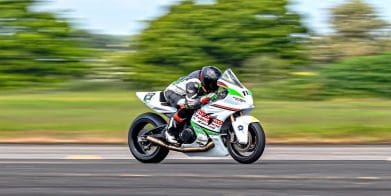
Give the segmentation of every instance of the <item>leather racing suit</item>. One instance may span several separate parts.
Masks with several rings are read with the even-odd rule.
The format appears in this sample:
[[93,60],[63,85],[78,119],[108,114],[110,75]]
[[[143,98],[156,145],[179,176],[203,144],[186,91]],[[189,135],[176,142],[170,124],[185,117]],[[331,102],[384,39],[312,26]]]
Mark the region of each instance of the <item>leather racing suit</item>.
[[172,83],[165,89],[164,94],[167,101],[172,107],[176,107],[178,109],[177,111],[170,120],[170,122],[166,130],[178,138],[179,132],[183,127],[184,122],[190,118],[196,109],[200,108],[202,104],[207,104],[210,100],[215,98],[215,94],[212,92],[206,92],[206,89],[202,85],[200,78],[201,70],[197,70],[184,77],[182,77]]

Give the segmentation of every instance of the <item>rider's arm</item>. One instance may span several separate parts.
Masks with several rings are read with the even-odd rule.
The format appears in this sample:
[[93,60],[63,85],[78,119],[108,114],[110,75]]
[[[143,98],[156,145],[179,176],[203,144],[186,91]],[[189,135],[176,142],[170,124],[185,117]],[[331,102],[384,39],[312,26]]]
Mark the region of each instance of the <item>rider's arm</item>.
[[190,82],[186,84],[186,90],[185,103],[185,107],[189,109],[195,109],[201,106],[201,98],[199,95],[200,82],[198,81],[193,81],[195,82]]
[[185,103],[185,107],[189,109],[194,109],[198,108],[202,105],[209,103],[209,101],[213,100],[215,94],[212,93],[207,95],[202,96],[198,93],[201,92],[201,83],[199,82],[189,82],[186,86],[186,92]]

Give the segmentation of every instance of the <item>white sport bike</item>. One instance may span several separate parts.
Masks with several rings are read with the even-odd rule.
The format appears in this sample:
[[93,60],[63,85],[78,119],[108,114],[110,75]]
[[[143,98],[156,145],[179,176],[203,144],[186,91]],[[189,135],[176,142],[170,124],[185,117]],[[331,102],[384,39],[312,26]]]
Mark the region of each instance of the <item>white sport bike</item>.
[[[224,72],[222,76],[218,81],[219,91],[217,100],[203,106],[194,113],[191,119],[188,120],[179,135],[180,145],[167,143],[164,137],[164,129],[167,123],[163,117],[155,113],[144,113],[137,117],[133,122],[129,130],[128,137],[128,144],[131,152],[136,159],[145,163],[157,163],[163,160],[167,155],[170,150],[182,152],[190,156],[207,156],[218,157],[231,155],[233,159],[241,163],[252,163],[258,160],[263,153],[265,146],[265,135],[259,120],[249,115],[250,111],[254,108],[252,93],[242,85],[235,75],[229,68]],[[136,92],[137,96],[141,100],[150,108],[156,112],[164,115],[170,117],[175,113],[177,109],[168,105],[161,91],[157,92]]]

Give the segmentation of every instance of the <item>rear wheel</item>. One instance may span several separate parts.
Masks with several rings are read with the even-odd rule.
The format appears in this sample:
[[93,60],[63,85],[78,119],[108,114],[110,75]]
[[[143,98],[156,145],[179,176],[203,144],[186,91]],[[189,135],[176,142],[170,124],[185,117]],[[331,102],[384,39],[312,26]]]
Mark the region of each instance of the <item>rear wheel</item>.
[[252,163],[256,161],[260,158],[263,153],[265,146],[265,135],[263,129],[260,124],[261,123],[251,123],[248,128],[248,144],[239,144],[239,143],[235,141],[231,142],[232,141],[227,141],[228,143],[228,150],[233,159],[241,163],[247,164]]
[[137,117],[133,122],[129,130],[128,135],[128,145],[131,152],[135,158],[141,162],[146,163],[157,163],[162,161],[168,154],[169,150],[163,147],[154,144],[146,140],[145,141],[145,136],[153,134],[150,130],[154,129],[157,127],[165,125],[166,121],[160,116],[156,114],[152,113],[146,113]]

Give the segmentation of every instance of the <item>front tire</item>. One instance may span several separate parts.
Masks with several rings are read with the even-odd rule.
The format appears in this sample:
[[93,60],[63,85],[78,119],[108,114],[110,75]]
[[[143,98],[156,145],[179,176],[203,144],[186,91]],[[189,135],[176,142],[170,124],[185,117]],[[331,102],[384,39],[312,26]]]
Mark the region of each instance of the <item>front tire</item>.
[[260,123],[256,122],[257,123],[251,123],[248,128],[249,134],[249,144],[245,145],[239,144],[237,142],[233,142],[227,141],[228,143],[228,150],[233,159],[240,163],[247,164],[249,164],[254,162],[258,160],[262,155],[266,144],[264,131]]
[[136,159],[141,162],[146,163],[158,163],[162,161],[166,157],[169,152],[167,148],[153,144],[147,141],[140,141],[142,137],[151,134],[153,134],[148,131],[154,128],[165,125],[166,121],[160,116],[154,113],[144,113],[136,118],[133,122],[129,130],[128,135],[128,145],[131,152]]

